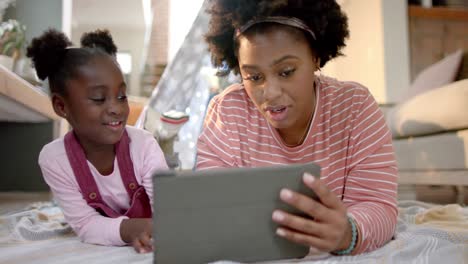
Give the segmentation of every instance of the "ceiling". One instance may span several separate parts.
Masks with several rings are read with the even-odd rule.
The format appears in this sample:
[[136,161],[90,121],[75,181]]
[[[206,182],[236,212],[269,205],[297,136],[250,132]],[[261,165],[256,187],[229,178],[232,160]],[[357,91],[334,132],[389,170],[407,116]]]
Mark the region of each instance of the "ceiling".
[[94,25],[114,27],[144,28],[145,26],[143,11],[143,0],[73,0],[72,9],[72,27],[75,28],[84,25]]

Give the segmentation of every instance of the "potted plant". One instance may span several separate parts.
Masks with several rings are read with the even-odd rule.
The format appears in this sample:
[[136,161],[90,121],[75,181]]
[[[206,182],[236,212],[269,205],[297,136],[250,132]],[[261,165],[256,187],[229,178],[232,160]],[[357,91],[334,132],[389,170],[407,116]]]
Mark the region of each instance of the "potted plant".
[[13,68],[13,64],[16,59],[20,57],[21,53],[24,49],[26,44],[25,31],[25,26],[21,24],[16,20],[10,20],[0,23],[0,64],[4,65],[11,70]]

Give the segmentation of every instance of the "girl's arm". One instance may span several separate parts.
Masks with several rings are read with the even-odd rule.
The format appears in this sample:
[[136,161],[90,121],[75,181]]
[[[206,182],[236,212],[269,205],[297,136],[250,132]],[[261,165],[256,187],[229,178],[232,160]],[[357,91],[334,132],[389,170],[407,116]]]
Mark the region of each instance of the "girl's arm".
[[[168,168],[164,155],[158,143],[150,133],[146,131],[137,131],[142,133],[131,139],[136,144],[132,146],[133,161],[137,168],[137,177],[141,176],[141,185],[144,187],[150,201],[152,211],[153,195],[153,188],[152,175],[155,170],[167,170]],[[122,221],[120,228],[120,233],[123,240],[128,243],[131,243],[137,252],[142,253],[147,253],[152,252],[152,219],[148,218],[144,219],[140,218],[138,219],[127,219]]]
[[140,236],[140,234],[144,233],[151,234],[152,232],[152,219],[150,218],[133,218],[129,219],[125,219],[121,222],[120,229],[120,235],[123,241],[130,244]]
[[101,215],[93,208],[89,206],[83,198],[78,185],[74,179],[74,175],[66,170],[63,165],[65,163],[58,159],[45,160],[40,158],[39,163],[45,180],[51,189],[54,198],[64,213],[65,219],[70,225],[82,241],[87,243],[111,246],[119,246],[127,244],[122,239],[120,235],[120,226],[122,221],[128,217],[109,218]]
[[141,184],[145,189],[150,201],[151,207],[153,202],[153,187],[152,176],[155,170],[167,170],[168,168],[165,158],[164,154],[156,140],[154,139],[153,135],[146,131],[138,131],[143,133],[139,135],[138,134],[138,138],[132,138],[132,142],[136,142],[136,145],[132,145],[132,160],[137,168],[136,177],[141,177]]

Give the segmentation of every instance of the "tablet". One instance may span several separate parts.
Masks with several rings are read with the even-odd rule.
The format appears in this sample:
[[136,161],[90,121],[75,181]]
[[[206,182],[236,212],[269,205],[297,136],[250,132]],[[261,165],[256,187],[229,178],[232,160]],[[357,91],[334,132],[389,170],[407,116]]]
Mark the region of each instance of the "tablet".
[[153,176],[154,193],[153,198],[153,205],[154,209],[153,220],[154,262],[158,264],[175,263],[206,263],[221,260],[248,262],[298,258],[306,256],[309,250],[306,246],[298,245],[276,235],[275,231],[278,225],[272,220],[272,213],[275,209],[279,209],[298,214],[302,214],[280,200],[279,195],[281,188],[287,188],[302,193],[311,197],[316,198],[312,190],[305,186],[302,180],[302,176],[306,171],[319,178],[320,167],[314,163],[252,168],[232,168],[195,171],[163,171],[155,172]]

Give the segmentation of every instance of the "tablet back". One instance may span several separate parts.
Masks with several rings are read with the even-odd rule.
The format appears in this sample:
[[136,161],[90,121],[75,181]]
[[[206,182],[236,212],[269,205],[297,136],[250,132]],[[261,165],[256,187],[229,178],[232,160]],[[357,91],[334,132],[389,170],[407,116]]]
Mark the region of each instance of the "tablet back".
[[279,200],[279,193],[282,188],[288,188],[315,198],[314,193],[302,183],[302,176],[305,171],[319,178],[320,168],[314,164],[303,164],[271,167],[219,169],[200,171],[165,171],[157,172],[153,175],[154,193],[153,203],[154,209],[154,233],[155,263],[162,264],[171,263],[205,263],[220,260],[228,260],[244,262],[262,261],[304,257],[308,252],[308,247],[295,244],[277,236],[275,231],[278,225],[271,220],[272,211],[279,208],[294,213],[300,213]]

